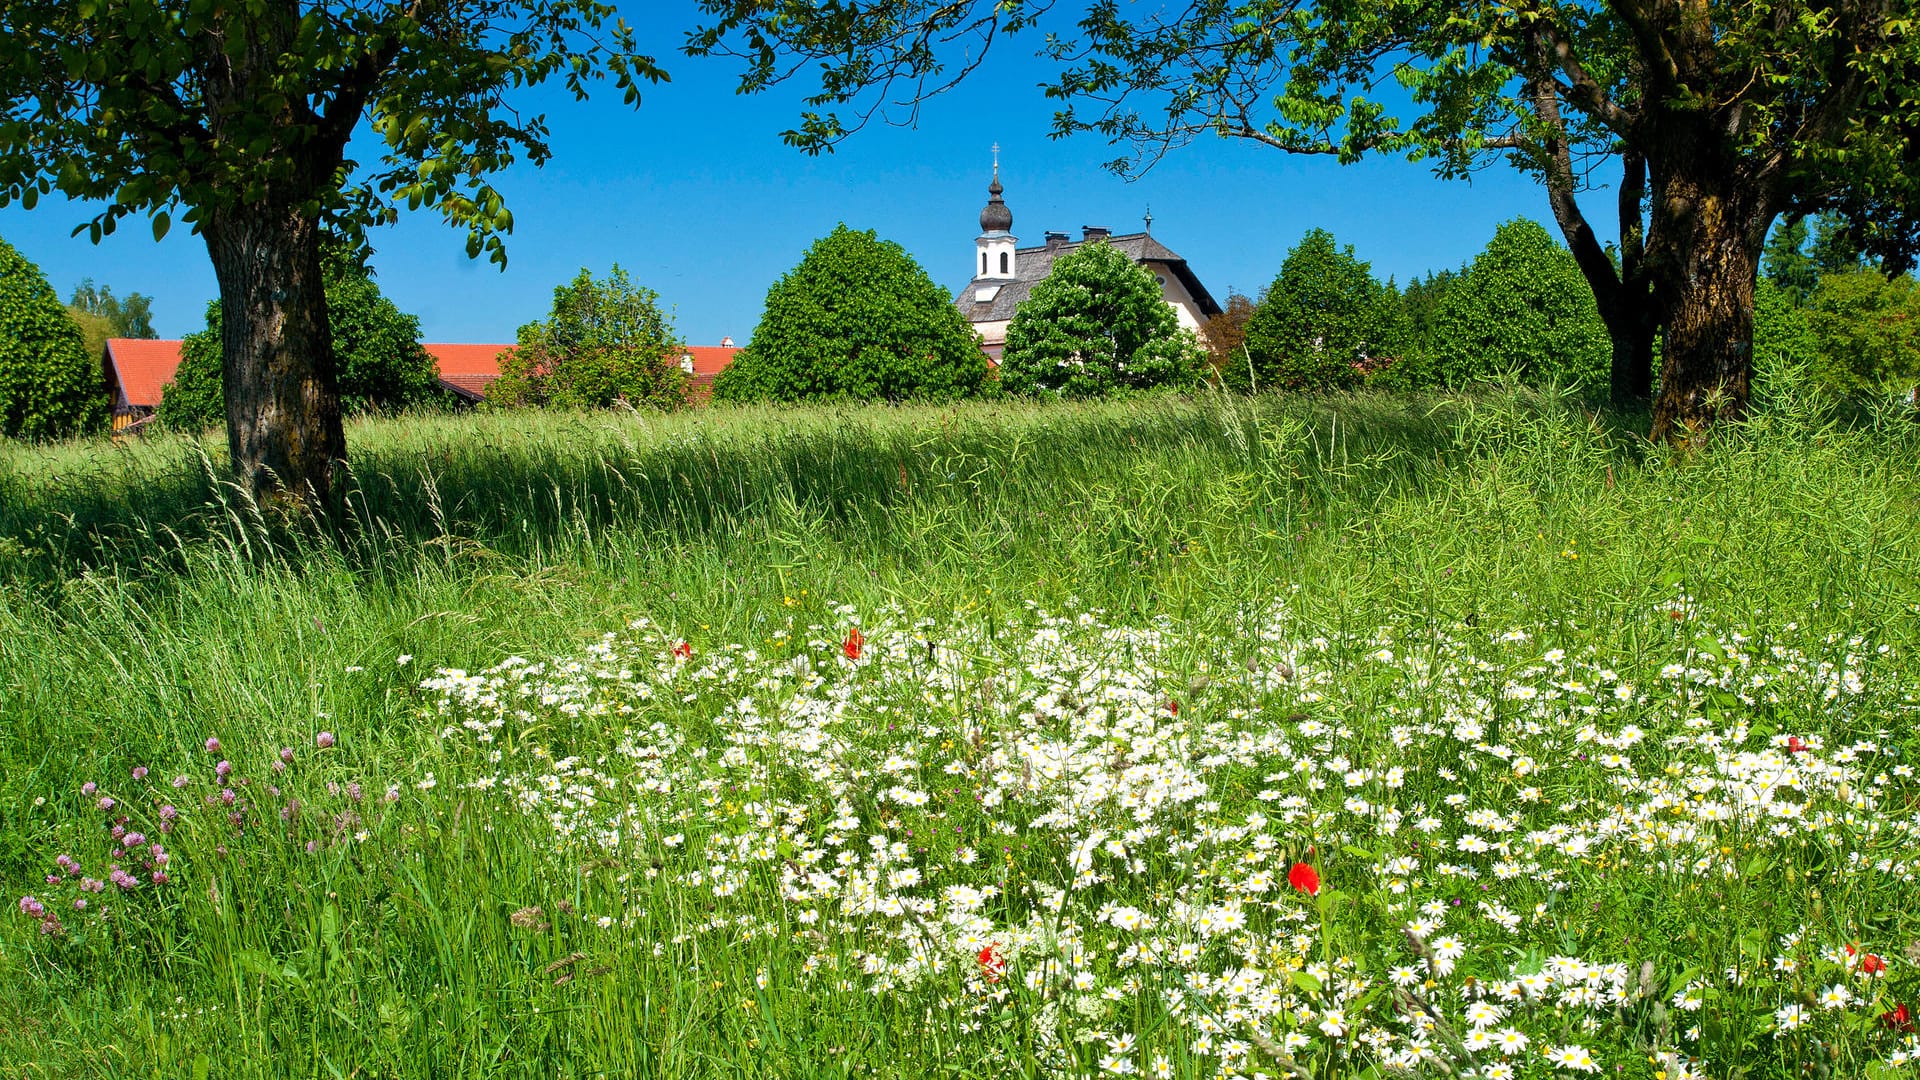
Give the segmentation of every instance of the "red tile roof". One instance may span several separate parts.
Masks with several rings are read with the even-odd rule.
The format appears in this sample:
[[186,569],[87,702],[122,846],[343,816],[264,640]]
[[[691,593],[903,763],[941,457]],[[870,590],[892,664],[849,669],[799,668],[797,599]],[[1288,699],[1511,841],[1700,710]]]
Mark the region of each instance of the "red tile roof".
[[741,349],[730,345],[717,346],[684,346],[676,359],[683,364],[686,357],[692,356],[693,368],[687,392],[690,401],[700,403],[710,400],[715,377],[730,364]]
[[180,362],[182,341],[178,340],[111,338],[105,344],[103,366],[106,377],[116,390],[115,408],[157,408],[164,386],[171,381]]
[[469,400],[478,400],[484,397],[489,384],[499,376],[499,358],[502,353],[512,351],[516,346],[508,344],[424,343],[422,347],[435,359],[442,385]]
[[[124,395],[126,407],[151,409],[157,407],[165,385],[171,381],[180,361],[181,340],[108,339],[103,363],[109,379]],[[436,362],[441,383],[473,401],[484,397],[489,384],[500,375],[499,357],[516,347],[511,344],[426,343],[422,346]],[[695,386],[706,387],[740,350],[729,346],[686,346],[679,356],[693,356]]]
[[[739,348],[731,346],[685,346],[681,353],[682,357],[690,355],[693,359],[693,372],[696,382],[704,381],[710,382],[712,377],[728,366],[739,352]],[[703,381],[699,376],[707,376]]]

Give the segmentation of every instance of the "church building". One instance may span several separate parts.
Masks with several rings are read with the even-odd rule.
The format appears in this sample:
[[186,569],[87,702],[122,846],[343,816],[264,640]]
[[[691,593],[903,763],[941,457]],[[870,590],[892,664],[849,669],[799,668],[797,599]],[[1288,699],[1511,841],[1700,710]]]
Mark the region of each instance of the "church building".
[[1160,283],[1166,302],[1174,309],[1181,326],[1197,331],[1221,309],[1184,260],[1151,236],[1152,214],[1145,217],[1146,232],[1116,235],[1106,228],[1083,225],[1081,240],[1071,240],[1066,233],[1046,232],[1044,245],[1021,248],[1012,232],[1013,215],[1005,202],[996,162],[987,203],[980,215],[981,234],[976,238],[975,275],[955,301],[983,340],[984,349],[996,364],[1000,361],[1009,324],[1018,305],[1028,298],[1035,284],[1049,277],[1055,259],[1091,242],[1102,240],[1154,274]]

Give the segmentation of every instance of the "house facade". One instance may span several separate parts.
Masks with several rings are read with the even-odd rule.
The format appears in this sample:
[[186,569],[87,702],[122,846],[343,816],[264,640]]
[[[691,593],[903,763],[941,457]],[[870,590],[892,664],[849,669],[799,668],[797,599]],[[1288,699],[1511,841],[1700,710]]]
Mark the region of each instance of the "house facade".
[[996,364],[1001,360],[1008,326],[1019,305],[1029,297],[1034,286],[1051,275],[1054,260],[1092,242],[1103,241],[1154,274],[1182,327],[1198,332],[1221,308],[1184,259],[1151,236],[1151,214],[1146,217],[1147,231],[1115,235],[1107,227],[1083,226],[1079,241],[1062,232],[1045,232],[1043,244],[1021,248],[1011,230],[1014,217],[1005,202],[996,164],[987,202],[980,215],[981,234],[975,240],[974,276],[956,299],[956,305],[982,337],[983,349]]

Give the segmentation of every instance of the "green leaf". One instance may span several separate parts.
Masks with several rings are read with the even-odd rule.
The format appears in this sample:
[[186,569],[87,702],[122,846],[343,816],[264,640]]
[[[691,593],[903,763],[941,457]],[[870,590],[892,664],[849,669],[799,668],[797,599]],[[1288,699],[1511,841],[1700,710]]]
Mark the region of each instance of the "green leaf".
[[1290,980],[1296,988],[1309,993],[1319,993],[1323,987],[1321,982],[1318,978],[1303,970],[1296,970],[1289,973]]
[[158,211],[153,217],[152,221],[153,237],[156,242],[162,240],[169,230],[171,223],[170,216],[164,211]]
[[1679,993],[1690,983],[1701,975],[1701,969],[1697,966],[1691,966],[1676,974],[1670,981],[1666,996],[1670,998]]

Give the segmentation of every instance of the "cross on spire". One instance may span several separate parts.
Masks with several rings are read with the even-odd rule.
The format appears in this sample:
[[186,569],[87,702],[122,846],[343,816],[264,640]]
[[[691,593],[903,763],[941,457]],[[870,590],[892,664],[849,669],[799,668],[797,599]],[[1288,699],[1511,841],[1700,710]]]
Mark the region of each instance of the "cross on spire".
[[993,158],[993,167],[994,175],[997,179],[998,169],[998,157],[1001,149],[997,141],[991,147]]

